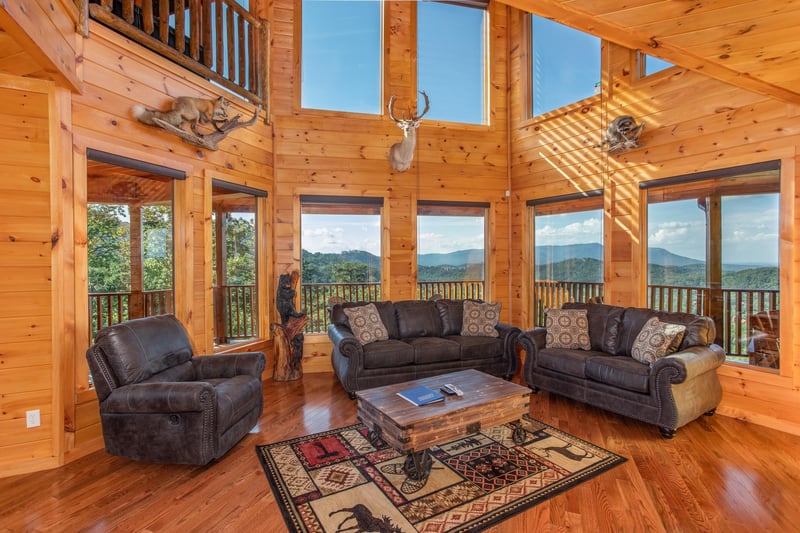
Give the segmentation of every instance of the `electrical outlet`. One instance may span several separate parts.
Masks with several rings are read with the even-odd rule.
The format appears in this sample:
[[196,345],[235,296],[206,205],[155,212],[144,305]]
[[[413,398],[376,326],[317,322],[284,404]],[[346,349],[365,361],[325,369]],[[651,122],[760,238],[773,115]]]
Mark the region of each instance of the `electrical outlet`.
[[26,420],[27,428],[32,428],[41,426],[40,416],[40,412],[39,408],[38,409],[26,411]]

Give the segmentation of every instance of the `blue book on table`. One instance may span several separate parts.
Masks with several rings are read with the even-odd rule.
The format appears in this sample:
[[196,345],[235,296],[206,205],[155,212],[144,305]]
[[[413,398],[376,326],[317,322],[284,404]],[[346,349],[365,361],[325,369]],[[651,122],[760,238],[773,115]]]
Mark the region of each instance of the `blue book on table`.
[[444,396],[438,392],[424,386],[418,386],[396,393],[401,397],[418,406],[424,405],[437,402],[444,400]]

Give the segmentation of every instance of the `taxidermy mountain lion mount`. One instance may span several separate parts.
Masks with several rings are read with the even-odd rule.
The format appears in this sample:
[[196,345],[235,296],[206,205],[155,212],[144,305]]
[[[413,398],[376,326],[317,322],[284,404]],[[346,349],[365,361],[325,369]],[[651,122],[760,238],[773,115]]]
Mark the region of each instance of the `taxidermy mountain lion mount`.
[[[212,150],[218,150],[218,143],[232,131],[239,128],[253,125],[258,118],[259,108],[255,110],[254,116],[248,122],[240,122],[241,115],[237,115],[232,118],[227,117],[230,104],[224,97],[209,99],[182,96],[175,98],[169,111],[151,110],[139,105],[134,106],[132,110],[134,117],[144,124],[159,127],[178,136],[186,142],[198,146]],[[199,133],[199,124],[213,124],[214,131],[207,133]],[[189,122],[191,132],[182,128],[183,122]]]
[[393,169],[399,172],[405,172],[411,165],[416,139],[416,130],[421,123],[421,119],[427,112],[430,106],[428,96],[424,91],[420,91],[425,101],[425,107],[421,114],[417,115],[412,115],[407,119],[403,110],[400,120],[395,117],[393,107],[395,96],[391,96],[388,105],[388,112],[390,117],[403,131],[404,136],[403,140],[391,146],[389,154],[389,160]]

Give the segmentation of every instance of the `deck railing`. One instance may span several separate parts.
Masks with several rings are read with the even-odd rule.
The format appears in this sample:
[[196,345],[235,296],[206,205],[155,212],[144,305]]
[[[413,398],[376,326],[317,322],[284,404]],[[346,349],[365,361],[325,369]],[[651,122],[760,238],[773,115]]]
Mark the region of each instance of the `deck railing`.
[[258,329],[257,298],[255,285],[226,285],[214,287],[215,330],[214,335],[215,344],[224,344],[237,340],[258,337]]
[[326,333],[329,322],[327,308],[331,298],[340,299],[344,301],[357,301],[370,302],[381,301],[381,287],[379,282],[366,282],[364,283],[305,283],[301,285],[301,296],[300,303],[301,309],[308,315],[308,321],[303,329],[303,333]]
[[92,340],[97,332],[104,327],[119,323],[130,319],[174,312],[173,290],[160,290],[158,291],[150,291],[118,293],[89,293],[89,305],[90,333]]
[[[661,285],[649,285],[647,291],[647,307],[658,310],[689,313],[711,316],[715,319],[718,335],[727,354],[733,356],[750,356],[749,345],[754,333],[751,329],[751,317],[779,309],[779,294],[778,290],[740,289],[719,289],[716,294],[718,311],[714,309],[713,299],[715,295],[711,288]],[[535,320],[537,326],[544,326],[544,314],[547,308],[560,308],[564,303],[574,301],[584,302],[593,297],[603,295],[603,283],[597,283],[544,280],[535,282],[534,287],[536,297]]]
[[82,0],[90,16],[129,38],[197,74],[224,87],[256,104],[266,107],[268,102],[268,68],[269,30],[267,21],[256,18],[234,0]]
[[545,326],[545,311],[550,308],[557,309],[567,302],[585,302],[592,298],[602,298],[604,284],[596,282],[586,282],[543,280],[538,280],[533,283],[536,304],[534,311],[534,325],[539,326]]
[[[162,290],[160,291],[144,291],[140,293],[89,293],[89,312],[91,339],[102,328],[131,319],[168,313],[174,313],[174,290]],[[227,285],[214,287],[215,309],[215,343],[220,344],[238,340],[256,337],[258,333],[257,297],[255,285]]]
[[484,280],[465,280],[463,281],[429,281],[417,283],[417,299],[429,299],[435,296],[443,298],[460,299],[483,299],[484,293]]

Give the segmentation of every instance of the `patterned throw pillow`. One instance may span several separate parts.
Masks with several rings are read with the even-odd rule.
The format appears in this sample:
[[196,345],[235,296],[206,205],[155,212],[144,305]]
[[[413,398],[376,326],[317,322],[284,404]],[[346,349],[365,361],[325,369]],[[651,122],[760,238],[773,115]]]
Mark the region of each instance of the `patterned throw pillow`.
[[500,336],[495,328],[498,322],[502,304],[498,302],[494,303],[480,303],[468,300],[463,301],[463,319],[462,323],[461,336],[473,336],[496,337]]
[[366,305],[349,308],[344,308],[343,312],[347,315],[351,330],[362,345],[365,345],[377,341],[388,340],[388,332],[381,318],[375,305],[371,303]]
[[587,309],[549,309],[546,313],[545,325],[546,329],[546,348],[580,349],[585,350],[591,350],[587,313]]
[[656,317],[649,319],[635,339],[631,351],[631,356],[638,361],[651,365],[669,353],[674,353],[675,349],[679,346],[686,329],[684,325],[673,324],[661,321]]

